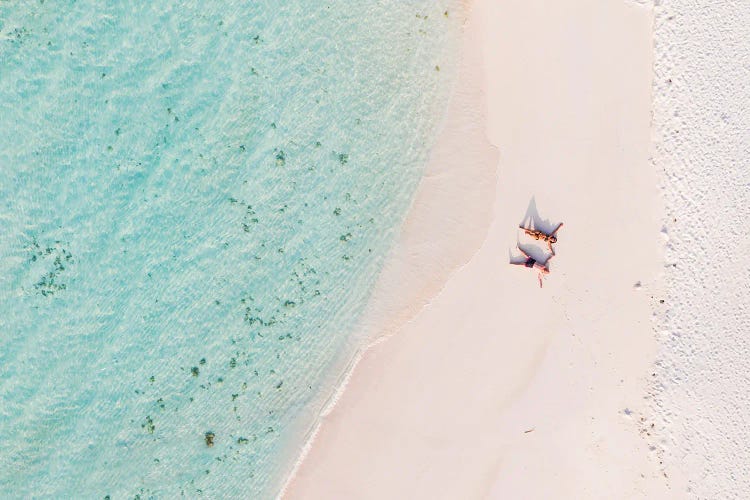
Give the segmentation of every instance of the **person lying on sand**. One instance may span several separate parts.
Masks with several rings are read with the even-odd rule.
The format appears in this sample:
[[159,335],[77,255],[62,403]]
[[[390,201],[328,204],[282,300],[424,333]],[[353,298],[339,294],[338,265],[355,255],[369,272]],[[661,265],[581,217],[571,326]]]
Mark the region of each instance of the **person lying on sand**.
[[526,257],[526,261],[522,262],[511,262],[512,265],[522,265],[531,269],[537,269],[540,287],[544,286],[542,285],[543,275],[550,274],[549,266],[549,262],[554,255],[550,255],[544,262],[540,262],[532,257],[522,249],[518,246],[518,250]]
[[557,238],[555,235],[559,229],[564,225],[561,222],[552,232],[548,234],[536,229],[532,229],[519,225],[519,228],[523,229],[526,234],[532,237],[537,240],[541,240],[547,242],[550,250],[554,255],[552,244],[557,242]]

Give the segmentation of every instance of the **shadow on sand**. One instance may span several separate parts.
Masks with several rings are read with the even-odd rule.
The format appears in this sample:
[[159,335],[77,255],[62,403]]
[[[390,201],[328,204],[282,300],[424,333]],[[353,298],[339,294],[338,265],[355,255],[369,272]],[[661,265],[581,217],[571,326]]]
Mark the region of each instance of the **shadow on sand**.
[[559,223],[553,223],[548,219],[542,219],[539,214],[536,204],[535,197],[532,196],[525,215],[519,225],[531,229],[536,229],[548,234],[557,228]]
[[[518,242],[517,246],[538,262],[543,264],[550,258],[551,254],[544,248],[531,244],[525,245]],[[518,255],[513,255],[513,251],[509,249],[509,264],[518,264],[526,262],[527,258],[522,253],[518,252]]]
[[[531,197],[526,213],[519,226],[531,229],[536,229],[548,234],[555,230],[559,223],[554,223],[547,219],[542,219],[538,212],[535,197]],[[550,255],[548,250],[545,245],[538,245],[530,243],[522,244],[517,235],[517,246],[536,260],[542,263],[546,262]],[[509,262],[512,264],[522,263],[526,261],[526,257],[522,254],[514,256],[511,250],[509,250]]]

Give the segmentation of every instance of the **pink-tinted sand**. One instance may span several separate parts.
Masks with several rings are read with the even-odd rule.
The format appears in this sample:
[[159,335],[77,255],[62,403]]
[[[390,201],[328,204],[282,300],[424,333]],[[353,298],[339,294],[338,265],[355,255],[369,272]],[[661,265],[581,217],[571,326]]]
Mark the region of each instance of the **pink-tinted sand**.
[[[375,341],[359,360],[337,402],[325,412],[312,444],[284,491],[287,498],[619,498],[669,496],[668,486],[646,439],[649,427],[643,398],[656,348],[649,305],[658,290],[658,205],[656,175],[650,162],[651,10],[643,5],[616,0],[515,1],[476,0],[467,12],[461,73],[442,131],[400,239],[384,271],[363,324]],[[549,275],[541,289],[533,271],[508,264],[518,242],[535,245],[517,230],[533,201],[542,224],[564,221]]]

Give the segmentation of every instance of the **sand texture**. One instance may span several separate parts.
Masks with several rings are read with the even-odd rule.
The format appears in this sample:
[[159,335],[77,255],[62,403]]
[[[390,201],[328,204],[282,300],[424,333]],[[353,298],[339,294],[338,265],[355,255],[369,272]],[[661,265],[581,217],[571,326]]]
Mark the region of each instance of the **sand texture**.
[[673,489],[679,498],[748,498],[750,494],[750,447],[750,399],[748,387],[750,368],[750,232],[747,225],[750,218],[750,94],[748,90],[750,59],[750,4],[743,2],[723,2],[708,8],[697,1],[660,1],[655,18],[654,138],[656,146],[655,163],[664,200],[661,234],[665,248],[663,273],[667,284],[657,310],[659,314],[659,349],[651,410],[658,416],[655,434],[651,438],[663,461]]

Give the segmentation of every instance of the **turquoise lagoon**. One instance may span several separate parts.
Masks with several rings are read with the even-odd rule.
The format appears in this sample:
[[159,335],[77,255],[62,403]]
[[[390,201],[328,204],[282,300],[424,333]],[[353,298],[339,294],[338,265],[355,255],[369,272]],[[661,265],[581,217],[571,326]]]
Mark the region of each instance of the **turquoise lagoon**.
[[13,497],[74,498],[270,497],[277,493],[321,405],[357,344],[356,322],[409,204],[445,105],[454,70],[459,22],[452,0],[409,0],[165,1],[28,0],[0,2],[0,437],[0,492]]

